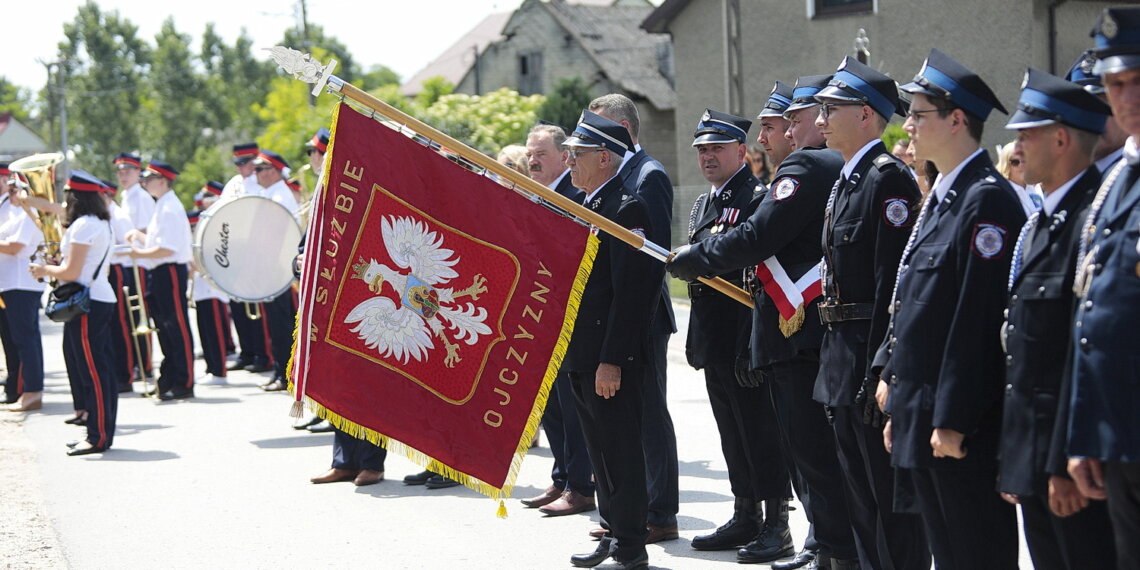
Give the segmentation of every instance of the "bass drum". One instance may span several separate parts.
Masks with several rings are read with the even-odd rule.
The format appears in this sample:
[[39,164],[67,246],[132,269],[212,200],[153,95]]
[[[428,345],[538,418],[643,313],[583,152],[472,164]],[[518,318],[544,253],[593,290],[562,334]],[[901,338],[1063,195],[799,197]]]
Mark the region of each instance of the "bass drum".
[[201,214],[196,228],[193,249],[195,259],[208,281],[237,301],[252,303],[272,300],[288,289],[293,281],[292,265],[297,254],[301,236],[300,226],[287,208],[267,198],[255,196],[244,196],[216,203]]

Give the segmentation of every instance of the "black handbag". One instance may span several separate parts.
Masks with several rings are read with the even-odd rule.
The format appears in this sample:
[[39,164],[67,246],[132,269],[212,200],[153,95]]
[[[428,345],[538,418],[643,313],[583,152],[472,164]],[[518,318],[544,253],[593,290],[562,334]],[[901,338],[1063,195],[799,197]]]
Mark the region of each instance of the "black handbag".
[[89,312],[90,308],[90,296],[89,287],[78,282],[70,282],[61,284],[51,291],[45,309],[46,316],[54,322],[65,323]]
[[[91,303],[89,287],[78,282],[71,282],[58,285],[50,292],[45,309],[45,315],[54,322],[65,323],[89,312]],[[110,246],[94,272],[93,279],[97,277],[110,250]]]

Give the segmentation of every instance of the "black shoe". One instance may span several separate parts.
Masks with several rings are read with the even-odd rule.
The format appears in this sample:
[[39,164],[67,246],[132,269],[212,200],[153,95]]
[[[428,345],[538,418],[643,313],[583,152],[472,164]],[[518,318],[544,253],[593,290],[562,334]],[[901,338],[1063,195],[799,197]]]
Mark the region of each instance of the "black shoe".
[[276,392],[283,391],[287,390],[287,385],[284,379],[276,379],[265,385],[261,386],[261,390],[268,392]]
[[776,562],[771,565],[772,570],[792,570],[806,566],[817,558],[816,552],[805,548],[795,554],[793,558],[789,560],[780,562]]
[[591,568],[600,564],[610,557],[616,550],[617,545],[613,538],[608,536],[602,538],[594,552],[587,554],[572,555],[570,559],[572,565],[576,567],[587,568]]
[[66,452],[68,456],[78,456],[103,452],[107,449],[104,447],[98,447],[89,444],[82,446],[77,446],[71,449]]
[[769,562],[792,555],[795,551],[790,532],[788,517],[788,507],[786,499],[765,501],[766,511],[766,517],[762,530],[755,539],[737,552],[737,561],[742,564]]
[[132,384],[130,383],[119,383],[117,389],[118,393],[128,393],[133,391]]
[[6,395],[3,402],[5,404],[11,404],[16,403],[19,399],[19,395],[11,396]]
[[254,359],[246,359],[240,358],[227,366],[227,370],[234,371],[243,370],[254,363]]
[[298,430],[304,430],[311,427],[316,425],[323,421],[319,416],[314,415],[309,419],[305,421],[299,421],[293,424],[293,429]]
[[750,499],[736,498],[734,515],[727,523],[718,528],[712,533],[696,537],[691,542],[692,549],[710,551],[734,549],[747,544],[758,536],[760,528],[756,511],[757,507],[756,501]]
[[333,432],[335,428],[331,423],[326,420],[321,421],[305,429],[311,433],[328,433]]
[[428,470],[426,470],[420,473],[406,476],[402,479],[405,485],[423,485],[436,474]]
[[440,489],[458,486],[460,483],[454,480],[442,476],[442,475],[435,474],[425,482],[425,487],[429,489]]
[[613,560],[618,564],[618,567],[624,570],[648,570],[648,554],[643,549],[639,554],[634,557],[627,559],[616,552],[612,556]]
[[267,360],[255,358],[253,362],[244,367],[245,370],[249,372],[258,373],[273,370],[273,366],[269,364]]
[[66,424],[81,426],[86,424],[86,419],[80,416],[75,416],[71,418],[64,421],[65,425]]
[[158,394],[158,399],[161,401],[167,401],[194,398],[194,393],[192,389],[182,392],[168,391]]

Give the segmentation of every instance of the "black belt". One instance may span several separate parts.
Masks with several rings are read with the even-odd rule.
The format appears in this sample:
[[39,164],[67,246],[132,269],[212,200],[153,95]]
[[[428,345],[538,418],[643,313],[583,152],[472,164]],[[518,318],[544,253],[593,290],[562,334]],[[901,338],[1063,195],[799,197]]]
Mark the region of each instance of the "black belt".
[[[691,283],[687,284],[689,298],[692,299],[719,294],[724,294],[711,286],[703,283]],[[742,287],[741,283],[737,283],[729,281],[733,286]]]
[[825,324],[848,321],[859,320],[871,320],[873,312],[873,303],[860,303],[840,304],[820,303],[818,307],[821,323]]

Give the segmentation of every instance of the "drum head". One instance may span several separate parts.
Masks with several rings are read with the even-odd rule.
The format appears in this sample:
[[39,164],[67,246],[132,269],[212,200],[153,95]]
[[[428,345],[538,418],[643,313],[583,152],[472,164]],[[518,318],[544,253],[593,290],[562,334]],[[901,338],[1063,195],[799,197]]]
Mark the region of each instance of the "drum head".
[[267,198],[254,196],[245,196],[217,203],[201,215],[195,233],[194,253],[196,260],[210,282],[236,300],[246,302],[270,301],[289,288],[293,280],[292,263],[297,254],[301,233],[298,223],[285,207]]

